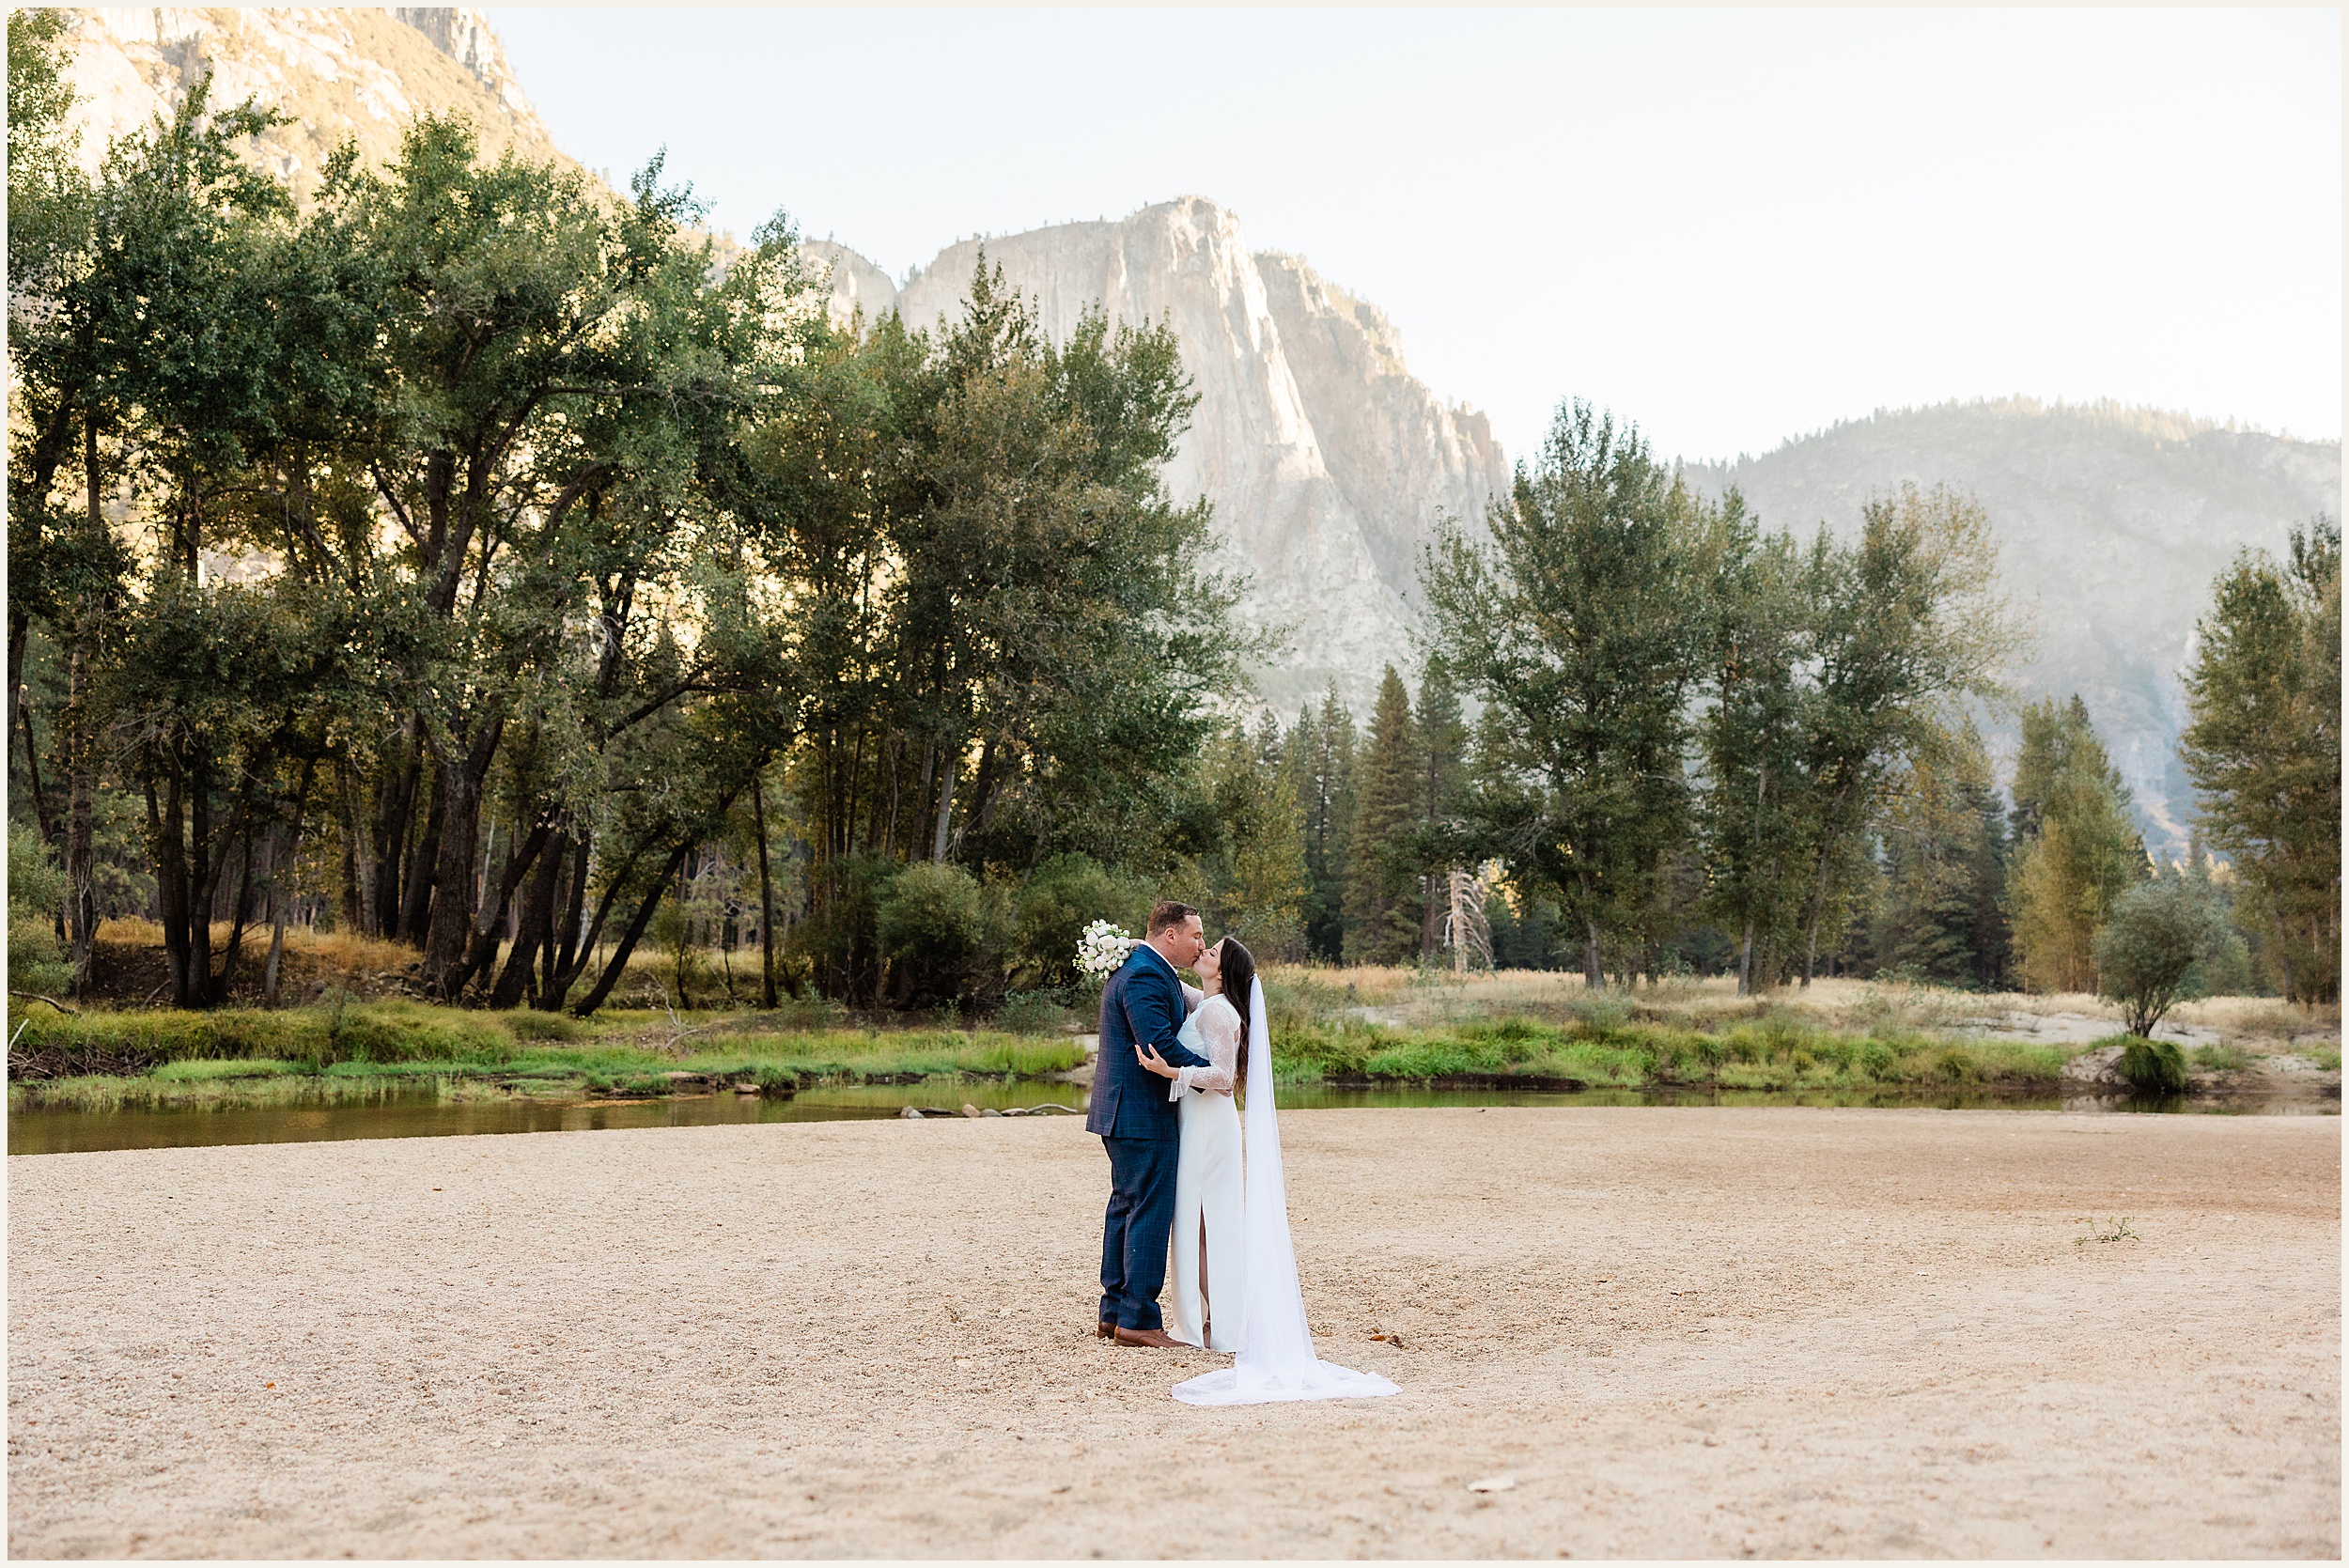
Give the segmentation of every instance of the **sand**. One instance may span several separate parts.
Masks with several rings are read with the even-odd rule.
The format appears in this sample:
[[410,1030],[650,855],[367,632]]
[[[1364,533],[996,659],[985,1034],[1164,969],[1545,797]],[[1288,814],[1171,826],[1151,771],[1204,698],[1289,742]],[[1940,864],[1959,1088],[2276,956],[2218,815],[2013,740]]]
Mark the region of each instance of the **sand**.
[[1221,1358],[1109,1347],[1089,1334],[1105,1161],[1072,1120],[836,1123],[27,1157],[8,1160],[9,1549],[22,1556],[999,1555],[2336,1556],[2341,1554],[2341,1120],[2334,1118],[1854,1110],[1501,1109],[1295,1112],[1283,1121],[1307,1304],[1326,1356],[1392,1376],[1397,1399],[1201,1410],[1172,1402],[1168,1386]]

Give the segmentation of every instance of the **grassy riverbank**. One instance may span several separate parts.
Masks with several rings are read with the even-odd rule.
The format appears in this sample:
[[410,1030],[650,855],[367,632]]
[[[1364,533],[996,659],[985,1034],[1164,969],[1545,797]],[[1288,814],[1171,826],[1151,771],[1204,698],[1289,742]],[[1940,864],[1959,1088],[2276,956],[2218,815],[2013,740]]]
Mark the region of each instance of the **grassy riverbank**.
[[[997,1020],[862,1019],[828,1003],[800,1002],[773,1012],[605,1009],[587,1020],[534,1012],[490,1013],[402,1000],[335,998],[305,1006],[185,1011],[90,1006],[70,1017],[34,1002],[10,1004],[11,1108],[314,1104],[364,1100],[432,1083],[445,1095],[622,1098],[754,1087],[776,1095],[817,1084],[1045,1079],[1082,1065],[1078,1013],[1031,1001]],[[1592,996],[1571,976],[1517,972],[1457,979],[1415,970],[1270,968],[1267,972],[1280,1079],[1296,1084],[1639,1089],[1675,1085],[1737,1091],[2046,1094],[2058,1083],[2067,1060],[2117,1035],[2118,1024],[2093,998],[1979,997],[1913,986],[1834,980],[1770,998],[1738,998],[1726,983],[1702,980]],[[2235,1074],[2270,1061],[2339,1079],[2339,1020],[2258,999],[2212,999],[2179,1008],[2190,1065],[2202,1074]]]
[[818,1082],[895,1083],[955,1078],[1033,1079],[1081,1065],[1082,1048],[1072,1036],[1038,1037],[985,1031],[855,1029],[775,1015],[668,1015],[614,1010],[589,1023],[538,1014],[496,1015],[391,1001],[276,1011],[84,1013],[30,1019],[11,1048],[10,1105],[109,1110],[136,1105],[314,1103],[354,1100],[435,1079],[463,1094],[635,1096],[755,1084],[765,1093],[786,1093]]

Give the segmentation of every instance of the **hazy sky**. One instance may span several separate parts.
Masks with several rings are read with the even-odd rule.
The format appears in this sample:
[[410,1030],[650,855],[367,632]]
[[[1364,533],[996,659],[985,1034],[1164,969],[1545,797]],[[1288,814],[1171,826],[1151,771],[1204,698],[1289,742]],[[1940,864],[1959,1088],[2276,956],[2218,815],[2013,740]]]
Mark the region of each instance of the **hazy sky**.
[[2310,436],[2339,437],[2341,392],[2341,42],[2338,11],[2161,10],[649,9],[491,8],[521,83],[568,152],[619,178],[661,146],[723,226],[744,235],[780,207],[808,237],[835,237],[898,276],[957,238],[1104,216],[1193,193],[1237,211],[1252,247],[1289,251],[1388,313],[1414,372],[1441,395],[1486,409],[1512,457],[1526,452],[1562,396],[1582,395],[1638,421],[1664,454],[1726,458],[1882,407],[2003,394],[2149,404]]

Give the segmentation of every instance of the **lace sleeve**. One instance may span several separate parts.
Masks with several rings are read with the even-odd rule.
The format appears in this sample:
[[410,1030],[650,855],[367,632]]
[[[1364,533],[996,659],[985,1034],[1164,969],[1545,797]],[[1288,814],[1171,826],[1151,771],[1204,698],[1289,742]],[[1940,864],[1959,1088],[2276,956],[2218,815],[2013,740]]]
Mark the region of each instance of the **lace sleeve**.
[[1197,1016],[1199,1032],[1211,1059],[1208,1066],[1180,1068],[1174,1085],[1175,1094],[1192,1089],[1231,1094],[1235,1088],[1240,1019],[1227,999],[1218,995],[1204,1002]]

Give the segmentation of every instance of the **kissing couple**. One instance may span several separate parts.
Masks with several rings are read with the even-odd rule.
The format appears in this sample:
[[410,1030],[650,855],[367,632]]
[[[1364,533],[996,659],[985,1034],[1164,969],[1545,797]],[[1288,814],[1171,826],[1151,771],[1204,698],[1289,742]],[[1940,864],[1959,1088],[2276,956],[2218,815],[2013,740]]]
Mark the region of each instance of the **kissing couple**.
[[[1272,1043],[1252,954],[1229,935],[1209,947],[1197,908],[1169,900],[1153,908],[1144,937],[1104,986],[1098,1054],[1085,1127],[1103,1138],[1112,1186],[1105,1216],[1097,1334],[1124,1345],[1207,1348],[1235,1354],[1234,1365],[1175,1385],[1173,1397],[1196,1405],[1359,1397],[1400,1392],[1390,1380],[1319,1360],[1308,1332],[1288,1221],[1271,1074]],[[1171,1234],[1174,1270],[1174,1333],[1166,1331],[1158,1299],[1165,1281]],[[1199,988],[1182,983],[1183,968],[1198,975]],[[1235,1092],[1246,1095],[1244,1123]]]

